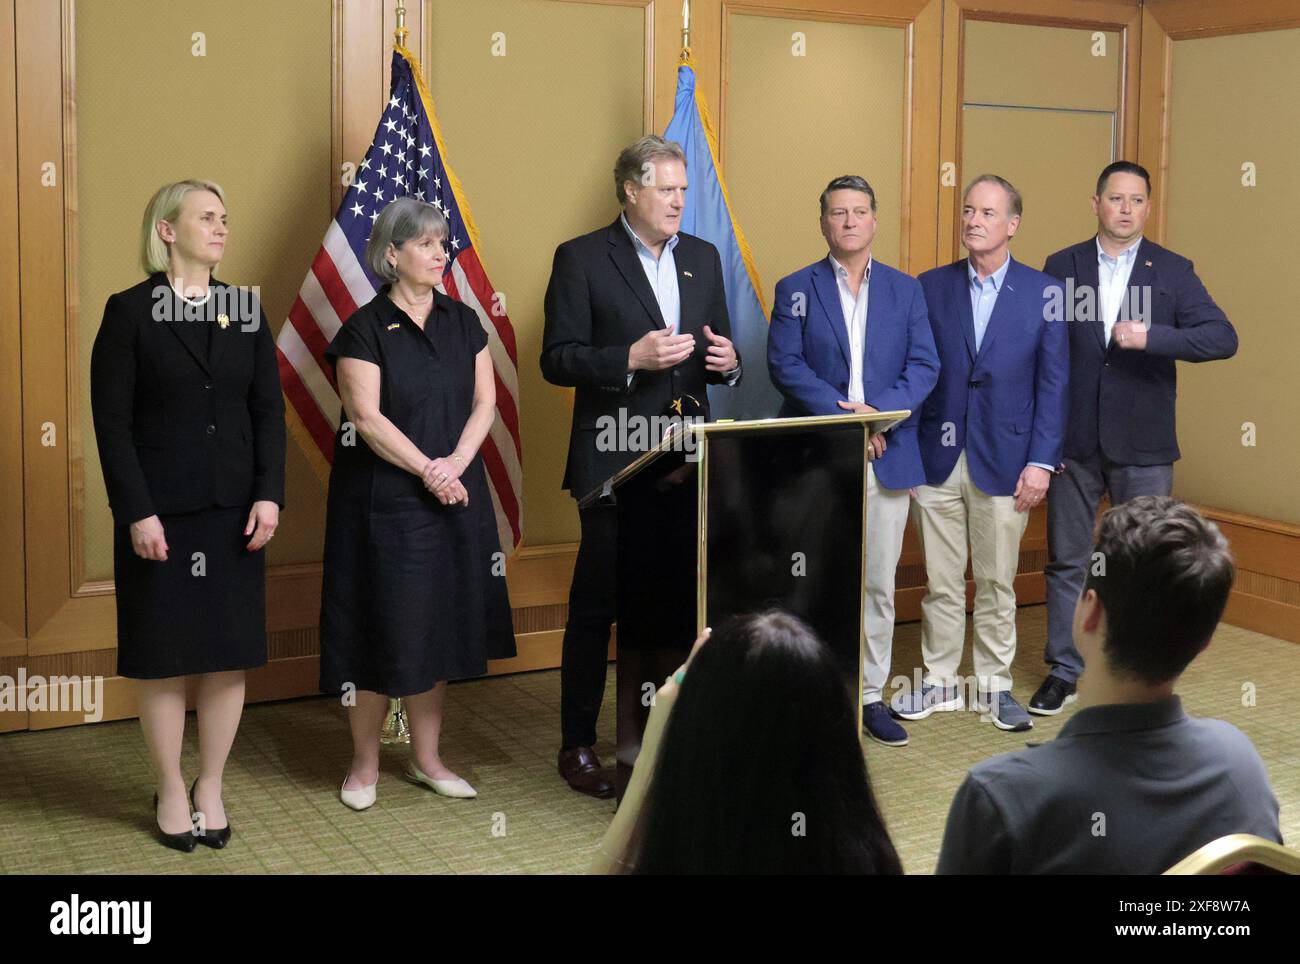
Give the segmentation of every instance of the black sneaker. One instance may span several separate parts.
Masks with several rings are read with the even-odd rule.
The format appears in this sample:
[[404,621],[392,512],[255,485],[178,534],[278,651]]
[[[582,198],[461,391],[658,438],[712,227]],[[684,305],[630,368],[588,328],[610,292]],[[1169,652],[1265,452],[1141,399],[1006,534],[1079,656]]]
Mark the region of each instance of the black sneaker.
[[1040,686],[1029,702],[1028,709],[1032,714],[1049,716],[1059,714],[1065,705],[1076,700],[1076,684],[1054,676],[1048,676]]

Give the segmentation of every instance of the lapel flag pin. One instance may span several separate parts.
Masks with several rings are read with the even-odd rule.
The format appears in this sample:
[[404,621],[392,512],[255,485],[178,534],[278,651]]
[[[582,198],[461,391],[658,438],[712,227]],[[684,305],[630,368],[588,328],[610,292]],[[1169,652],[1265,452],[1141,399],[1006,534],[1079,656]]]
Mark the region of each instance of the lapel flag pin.
[[393,330],[401,327],[399,323],[394,323],[387,326],[387,330]]
[[1149,268],[1153,266],[1153,265],[1152,261],[1148,260],[1144,261],[1144,266]]
[[693,278],[693,274],[689,271],[683,271],[684,276],[689,278]]
[[230,321],[229,317],[224,313],[220,313],[217,318],[217,322],[220,328],[224,330],[229,327]]

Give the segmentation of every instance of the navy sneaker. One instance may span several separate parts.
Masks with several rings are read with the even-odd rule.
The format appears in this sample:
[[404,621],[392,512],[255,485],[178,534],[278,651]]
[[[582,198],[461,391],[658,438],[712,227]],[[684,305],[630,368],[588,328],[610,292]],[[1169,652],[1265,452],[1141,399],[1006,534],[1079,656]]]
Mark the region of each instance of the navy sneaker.
[[906,731],[892,718],[889,710],[882,701],[877,700],[862,706],[863,729],[869,737],[877,742],[887,746],[906,746],[909,741]]
[[989,715],[991,722],[1001,730],[1020,732],[1032,729],[1033,723],[1027,711],[1014,699],[1009,691],[1001,691],[995,694],[977,693],[976,700],[972,708],[981,713]]
[[891,703],[894,715],[902,719],[911,720],[924,719],[934,712],[961,710],[965,706],[959,687],[945,688],[923,683],[920,692],[904,688],[892,698]]

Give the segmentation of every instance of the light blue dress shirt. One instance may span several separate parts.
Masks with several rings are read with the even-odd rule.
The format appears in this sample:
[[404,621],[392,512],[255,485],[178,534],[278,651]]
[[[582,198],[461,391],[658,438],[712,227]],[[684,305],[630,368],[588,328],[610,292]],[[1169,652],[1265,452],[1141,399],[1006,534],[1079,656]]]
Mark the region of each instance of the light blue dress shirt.
[[644,272],[653,292],[668,331],[677,335],[680,321],[680,290],[675,265],[674,250],[680,238],[675,234],[665,242],[661,255],[657,258],[649,248],[635,233],[624,215],[620,215],[620,221],[631,239]]
[[[673,334],[679,334],[680,318],[680,290],[675,264],[674,250],[680,238],[675,234],[665,242],[661,255],[657,258],[645,243],[635,234],[624,214],[620,214],[620,222],[630,238],[659,307],[667,330]],[[740,366],[722,375],[729,386],[734,385],[739,378]],[[628,372],[627,381],[630,386],[634,373]]]
[[979,352],[998,295],[1003,285],[1010,262],[1009,253],[1006,260],[991,276],[981,280],[973,264],[968,259],[968,272],[972,312],[974,320],[974,328],[976,351]]
[[[1008,252],[1007,260],[991,275],[981,281],[973,264],[968,258],[968,272],[972,312],[974,321],[976,352],[980,350],[998,295],[1002,288],[1011,260]],[[1031,462],[1027,464],[1045,469],[1049,473],[1055,472],[1055,467],[1043,463]]]

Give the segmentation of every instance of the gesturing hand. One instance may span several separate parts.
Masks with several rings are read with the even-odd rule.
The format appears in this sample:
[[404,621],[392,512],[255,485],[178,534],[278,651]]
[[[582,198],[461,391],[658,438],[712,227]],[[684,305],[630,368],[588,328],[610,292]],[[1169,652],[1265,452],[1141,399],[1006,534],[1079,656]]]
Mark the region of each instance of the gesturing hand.
[[629,347],[628,371],[643,370],[656,371],[670,368],[686,360],[694,351],[694,335],[684,334],[674,335],[666,329],[658,329],[648,332]]
[[706,370],[722,373],[733,371],[738,367],[739,361],[732,341],[726,337],[713,333],[709,325],[704,325],[703,332],[708,341],[710,346],[707,351]]

